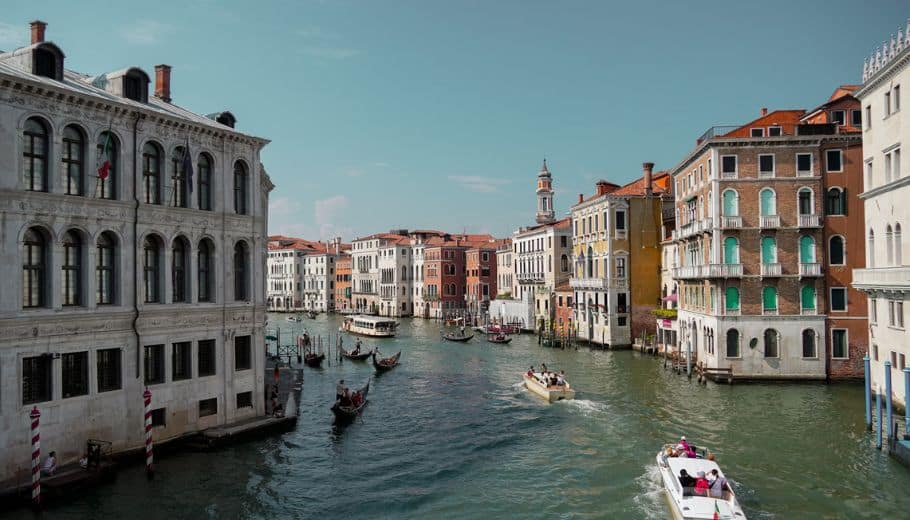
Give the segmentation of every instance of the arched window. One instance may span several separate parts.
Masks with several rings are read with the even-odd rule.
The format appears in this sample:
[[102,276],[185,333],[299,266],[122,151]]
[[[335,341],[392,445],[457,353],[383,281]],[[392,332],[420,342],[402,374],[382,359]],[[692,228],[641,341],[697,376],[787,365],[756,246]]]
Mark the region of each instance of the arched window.
[[560,260],[561,272],[567,272],[569,268],[568,265],[569,264],[567,255],[563,254]]
[[594,276],[595,264],[593,256],[593,249],[589,245],[587,253],[587,259],[586,272],[585,274],[588,279]]
[[762,294],[763,306],[763,310],[768,313],[777,313],[778,305],[777,291],[776,287],[770,286],[764,286]]
[[738,194],[735,190],[729,189],[723,192],[723,216],[739,216],[738,199]]
[[64,128],[62,143],[61,158],[61,170],[64,182],[64,192],[69,195],[75,195],[79,196],[84,195],[84,154],[85,142],[82,131],[77,127],[72,124]]
[[189,301],[188,277],[189,251],[189,246],[184,237],[177,237],[174,241],[172,247],[172,277],[172,302],[185,302]]
[[49,132],[44,122],[36,118],[31,118],[26,121],[24,129],[23,168],[23,180],[26,191],[48,192],[48,170]]
[[115,282],[116,240],[112,234],[108,232],[104,232],[99,237],[96,244],[96,303],[99,305],[106,305],[115,303]]
[[[843,265],[845,262],[845,245],[843,237],[837,235],[830,238],[829,245],[829,265]],[[889,254],[889,260],[890,258],[890,252]]]
[[726,237],[724,240],[724,264],[739,264],[739,243],[737,237]]
[[776,204],[776,194],[771,188],[763,188],[760,193],[760,212],[761,216],[773,216],[777,215]]
[[246,215],[248,212],[247,206],[248,190],[248,174],[246,166],[242,161],[237,161],[234,166],[233,176],[234,190],[234,209],[236,214]]
[[826,196],[826,215],[846,215],[846,190],[837,187],[833,187],[828,189]]
[[813,215],[814,213],[813,191],[809,188],[805,187],[798,190],[798,215]]
[[868,235],[868,267],[872,268],[875,267],[875,249],[874,230],[870,227]]
[[763,334],[764,344],[764,357],[769,358],[775,358],[779,357],[779,333],[774,329],[766,329]]
[[806,235],[800,237],[799,259],[800,263],[815,263],[815,241],[813,237]]
[[200,210],[212,211],[212,159],[208,154],[204,153],[199,156],[197,167],[198,191],[198,206]]
[[773,264],[777,263],[777,250],[775,237],[765,236],[761,238],[761,260],[763,264]]
[[234,297],[235,301],[244,301],[248,300],[248,267],[247,248],[245,242],[236,242],[234,249],[233,263],[234,273]]
[[888,224],[885,231],[886,253],[887,266],[893,266],[893,232],[892,228],[890,224]]
[[37,308],[46,306],[47,289],[48,241],[45,234],[41,229],[34,227],[27,230],[23,238],[23,254],[22,258],[23,272],[22,284],[23,308]]
[[146,143],[143,148],[143,176],[144,202],[148,204],[161,204],[160,191],[160,180],[161,154],[160,148],[154,143]]
[[804,285],[801,290],[801,309],[804,311],[814,311],[816,308],[816,293],[814,285]]
[[740,308],[740,298],[739,291],[737,287],[727,287],[725,291],[725,307],[727,311],[738,311]]
[[187,174],[185,166],[186,164],[185,160],[186,148],[179,146],[174,149],[171,159],[171,183],[172,187],[171,202],[174,207],[179,207],[184,208],[188,207],[187,192]]
[[737,329],[728,329],[726,336],[726,357],[731,358],[740,358],[740,335]]
[[894,245],[895,263],[894,265],[898,266],[902,266],[902,242],[901,225],[897,223],[894,228]]
[[118,162],[120,147],[117,138],[110,132],[105,131],[100,136],[97,146],[97,153],[99,157],[99,167],[97,173],[98,180],[94,195],[100,198],[112,200],[116,198],[116,190],[117,178],[119,171],[119,166]]
[[150,235],[145,238],[143,249],[143,265],[145,296],[145,303],[161,303],[160,293],[161,287],[160,269],[161,263],[161,240],[154,235]]
[[810,329],[806,329],[802,331],[802,357],[807,358],[817,358],[816,338],[816,334],[814,330]]
[[74,230],[70,230],[63,235],[63,261],[61,267],[61,287],[62,305],[67,306],[78,306],[83,304],[82,277],[82,240],[78,233]]

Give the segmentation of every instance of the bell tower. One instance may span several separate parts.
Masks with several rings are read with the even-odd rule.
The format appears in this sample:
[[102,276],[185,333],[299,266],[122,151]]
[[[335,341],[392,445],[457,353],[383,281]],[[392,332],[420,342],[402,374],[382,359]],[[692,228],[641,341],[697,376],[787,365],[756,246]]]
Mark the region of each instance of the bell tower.
[[553,199],[552,178],[547,166],[546,159],[544,159],[542,168],[537,177],[537,187],[536,191],[537,197],[536,223],[540,224],[548,224],[555,221],[555,211],[553,205]]

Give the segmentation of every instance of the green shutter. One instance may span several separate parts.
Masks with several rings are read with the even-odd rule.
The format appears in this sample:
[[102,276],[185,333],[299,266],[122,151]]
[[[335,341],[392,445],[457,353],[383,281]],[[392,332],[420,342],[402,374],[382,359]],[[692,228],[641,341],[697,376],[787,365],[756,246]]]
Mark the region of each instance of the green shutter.
[[777,309],[777,292],[775,287],[767,286],[763,290],[763,308],[767,310],[773,310]]
[[815,295],[815,288],[810,285],[806,285],[802,287],[801,294],[801,302],[802,308],[807,310],[816,308]]
[[815,263],[815,243],[813,238],[809,236],[802,236],[800,239],[800,263]]
[[766,236],[761,239],[761,261],[765,264],[770,264],[777,263],[776,250],[776,242],[774,238]]
[[724,241],[724,264],[735,264],[739,263],[737,256],[738,250],[738,240],[734,237],[727,237]]
[[775,195],[773,191],[767,189],[760,192],[760,207],[762,216],[768,216],[775,215],[776,213]]
[[735,287],[726,287],[726,310],[738,310],[740,305],[739,300],[739,290]]
[[736,201],[736,193],[731,190],[723,192],[723,216],[737,216],[738,212]]

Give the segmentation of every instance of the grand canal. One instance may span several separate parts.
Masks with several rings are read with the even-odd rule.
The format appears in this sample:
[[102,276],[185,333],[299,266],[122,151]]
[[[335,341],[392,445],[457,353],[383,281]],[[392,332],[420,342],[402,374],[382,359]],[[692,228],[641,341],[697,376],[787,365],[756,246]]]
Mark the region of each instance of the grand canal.
[[[113,484],[89,492],[48,511],[64,517],[217,518],[668,518],[668,510],[659,487],[653,456],[659,445],[684,434],[697,444],[710,446],[731,477],[749,518],[905,518],[909,509],[910,472],[873,447],[873,437],[864,429],[861,385],[699,385],[664,369],[660,360],[630,352],[548,350],[538,346],[532,336],[517,337],[510,346],[492,346],[478,337],[466,345],[440,343],[438,322],[404,319],[397,338],[378,342],[387,355],[403,350],[401,366],[375,379],[363,417],[342,431],[333,430],[329,408],[339,377],[354,385],[374,373],[370,364],[347,362],[315,370],[306,368],[299,423],[294,431],[208,453],[177,453],[161,459],[156,479],[147,482],[140,466],[126,468]],[[520,388],[520,372],[539,362],[565,370],[579,393],[576,401],[547,405]],[[303,325],[314,335],[336,332],[340,320],[326,315],[295,325],[276,315],[271,318],[285,337]]]

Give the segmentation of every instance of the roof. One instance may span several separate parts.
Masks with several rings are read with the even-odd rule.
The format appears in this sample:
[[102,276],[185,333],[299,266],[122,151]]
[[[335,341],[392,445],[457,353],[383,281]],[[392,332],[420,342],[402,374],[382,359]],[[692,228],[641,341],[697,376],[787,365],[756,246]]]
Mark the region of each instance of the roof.
[[859,126],[854,126],[850,115],[846,110],[861,110],[860,102],[852,94],[860,87],[856,85],[842,85],[837,88],[825,103],[805,113],[801,119],[801,123],[818,124],[834,124],[831,115],[830,110],[844,110],[845,112],[843,125],[839,125],[838,133],[861,133],[863,129]]
[[747,138],[751,137],[751,128],[756,127],[760,127],[779,126],[783,128],[783,133],[788,134],[787,128],[790,128],[790,133],[793,132],[792,128],[800,122],[800,118],[805,114],[805,109],[789,109],[787,110],[776,110],[742,125],[737,128],[722,135],[722,137],[738,137]]
[[[652,195],[660,195],[670,193],[671,187],[670,176],[667,171],[660,171],[652,174],[651,187]],[[636,180],[611,193],[611,195],[618,196],[646,196],[644,176]]]
[[555,287],[555,292],[573,292],[573,290],[570,285],[570,281],[566,281],[559,284]]
[[533,233],[548,229],[548,228],[561,229],[571,229],[571,217],[566,217],[554,222],[542,224],[538,224],[531,226],[520,228],[516,233],[517,236],[521,236],[529,233]]

